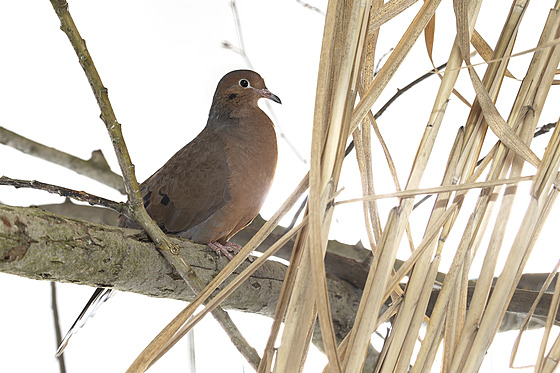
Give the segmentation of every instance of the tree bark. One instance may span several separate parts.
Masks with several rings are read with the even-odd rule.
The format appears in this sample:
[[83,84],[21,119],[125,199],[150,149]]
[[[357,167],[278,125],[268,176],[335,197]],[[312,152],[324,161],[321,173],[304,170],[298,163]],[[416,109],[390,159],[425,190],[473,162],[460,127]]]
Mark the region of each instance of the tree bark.
[[[155,297],[162,297],[190,301],[195,297],[192,291],[155,248],[145,233],[139,230],[125,229],[63,217],[37,208],[25,208],[0,205],[0,271],[33,279],[75,283],[97,287],[109,287],[123,291],[129,291]],[[275,261],[268,261],[260,269],[222,304],[226,308],[269,316],[273,315],[286,269],[285,265]],[[343,337],[352,325],[361,290],[340,279],[331,277],[328,284],[338,338]],[[208,247],[177,237],[172,238],[203,281],[207,284],[229,260],[224,257],[219,257]],[[236,273],[244,269],[249,264],[244,264]]]

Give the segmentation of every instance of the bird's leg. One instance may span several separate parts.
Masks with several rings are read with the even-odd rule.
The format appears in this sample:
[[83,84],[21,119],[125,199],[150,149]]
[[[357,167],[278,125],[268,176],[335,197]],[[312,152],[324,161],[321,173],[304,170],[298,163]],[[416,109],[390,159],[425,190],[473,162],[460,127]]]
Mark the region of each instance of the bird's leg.
[[[207,245],[219,255],[222,254],[231,260],[232,260],[235,255],[237,255],[242,248],[243,247],[239,245],[231,242],[226,242],[226,244],[222,244],[218,242],[212,242]],[[252,255],[247,258],[252,263],[255,259]]]

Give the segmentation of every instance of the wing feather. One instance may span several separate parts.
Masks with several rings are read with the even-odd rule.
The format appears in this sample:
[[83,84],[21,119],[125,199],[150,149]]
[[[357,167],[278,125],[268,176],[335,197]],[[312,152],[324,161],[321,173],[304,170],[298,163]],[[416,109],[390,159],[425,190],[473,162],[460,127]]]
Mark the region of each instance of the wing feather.
[[225,152],[219,134],[214,131],[203,130],[195,139],[180,150],[159,170],[141,184],[141,191],[146,209],[152,218],[168,232],[182,232],[194,227],[207,219],[227,203],[230,199],[227,182],[229,175],[229,171]]

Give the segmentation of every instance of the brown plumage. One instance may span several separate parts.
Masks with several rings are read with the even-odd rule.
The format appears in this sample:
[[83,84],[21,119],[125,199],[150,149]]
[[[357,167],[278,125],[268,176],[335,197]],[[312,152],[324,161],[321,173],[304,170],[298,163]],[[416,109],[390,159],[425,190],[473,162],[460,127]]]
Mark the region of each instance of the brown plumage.
[[[147,213],[167,232],[173,233],[200,243],[210,243],[217,242],[223,245],[237,232],[251,222],[260,210],[273,179],[277,158],[277,145],[273,123],[257,104],[258,100],[264,97],[280,103],[280,99],[267,90],[263,79],[255,72],[247,70],[237,70],[226,74],[218,84],[210,110],[207,125],[199,135],[174,155],[168,162],[141,185],[141,191]],[[137,227],[136,223],[122,217],[120,224],[127,227]]]
[[[234,246],[227,242],[233,235],[250,223],[259,212],[273,180],[277,159],[277,144],[273,123],[257,104],[259,98],[267,98],[281,104],[280,99],[269,91],[260,75],[250,70],[236,70],[225,75],[218,84],[210,110],[207,125],[198,136],[180,150],[140,186],[145,209],[163,230],[205,244],[229,256],[228,250]],[[66,335],[57,351],[57,356],[62,354],[71,336],[77,332],[94,313],[100,305],[114,294],[114,290],[98,287]],[[121,215],[118,222],[121,227],[139,228],[138,224]]]

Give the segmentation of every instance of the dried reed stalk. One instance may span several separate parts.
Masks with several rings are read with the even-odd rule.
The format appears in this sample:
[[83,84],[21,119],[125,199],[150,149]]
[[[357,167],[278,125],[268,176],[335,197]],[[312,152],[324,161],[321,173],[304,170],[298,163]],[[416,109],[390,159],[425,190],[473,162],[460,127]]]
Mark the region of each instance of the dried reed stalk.
[[[287,319],[294,317],[304,322],[309,328],[300,328],[299,323],[287,323],[285,328],[274,371],[299,371],[307,349],[296,345],[299,342],[308,340],[315,315],[318,314],[325,350],[334,371],[341,372],[341,365],[337,350],[337,342],[334,334],[326,284],[326,276],[324,261],[332,210],[329,206],[336,190],[349,131],[349,110],[354,104],[358,73],[356,68],[359,66],[369,20],[370,3],[363,4],[358,1],[346,3],[334,1],[329,3],[327,13],[319,71],[316,100],[312,144],[310,179],[310,191],[308,204],[309,226],[307,240],[298,242],[306,243],[303,249],[309,253],[304,255],[300,270],[294,286],[292,299],[288,307]],[[347,11],[343,17],[336,17],[336,12]],[[294,300],[302,300],[304,306]]]
[[[394,75],[421,33],[425,31],[426,47],[431,58],[435,31],[434,14],[441,0],[425,0],[387,61],[374,78],[373,71],[378,35],[383,32],[383,25],[416,1],[410,0],[379,1],[352,1],[330,0],[326,15],[316,94],[310,173],[276,215],[207,288],[148,347],[135,363],[138,370],[144,370],[166,352],[180,337],[203,317],[207,310],[186,321],[200,304],[207,303],[209,310],[218,304],[261,263],[262,258],[212,299],[210,295],[269,232],[309,184],[310,192],[306,214],[299,231],[265,351],[258,369],[258,373],[302,371],[315,324],[318,318],[328,363],[324,372],[359,372],[363,367],[372,334],[380,324],[392,318],[392,328],[375,367],[375,372],[425,372],[431,370],[438,350],[443,352],[442,372],[474,372],[478,370],[503,317],[522,271],[557,196],[556,182],[560,163],[560,130],[556,127],[542,161],[532,152],[530,143],[560,60],[560,0],[550,14],[507,120],[502,118],[495,106],[504,78],[513,76],[507,68],[529,0],[513,0],[499,38],[493,50],[473,28],[483,0],[453,1],[457,24],[457,35],[452,49],[404,190],[400,188],[391,154],[382,137],[370,109]],[[324,258],[333,211],[339,203],[361,201],[370,245],[374,255],[352,329],[340,342],[335,337],[327,291]],[[419,188],[444,119],[449,99],[454,90],[463,63],[477,95],[464,126],[458,130],[445,165],[440,187]],[[490,295],[497,259],[503,244],[517,191],[517,183],[531,180],[530,200],[523,223],[509,251],[506,265]],[[346,145],[351,133],[354,140],[364,198],[334,202]],[[397,193],[375,195],[375,163],[370,125],[374,129],[394,178]],[[421,242],[415,246],[408,228],[415,195],[436,194]],[[547,372],[555,370],[560,354],[560,336],[546,354],[546,342],[560,299],[558,285],[545,334],[536,362],[538,371]],[[425,314],[444,250],[453,253],[454,257],[430,317]],[[468,276],[472,261],[479,250],[485,250],[482,268],[469,308],[467,304]],[[406,231],[412,252],[397,272],[393,270],[397,250]],[[470,44],[482,53],[489,64],[481,80],[471,61]],[[383,226],[376,200],[390,197],[399,199]],[[489,144],[488,127],[500,139],[479,163],[484,145]],[[481,189],[473,206],[465,207],[465,197],[477,189]],[[535,176],[521,176],[524,163],[529,163],[536,168]],[[427,323],[427,330],[414,359],[421,327]],[[468,208],[469,221],[458,225],[459,213]],[[446,240],[454,231],[461,235],[455,247]],[[285,325],[278,351],[275,347],[282,321]],[[480,246],[486,230],[491,234],[488,247]],[[400,284],[407,275],[408,279],[405,289]],[[497,206],[497,220],[490,219]],[[270,255],[283,241],[271,247]],[[382,313],[382,307],[388,302],[388,308]],[[361,98],[356,106],[357,92]]]

